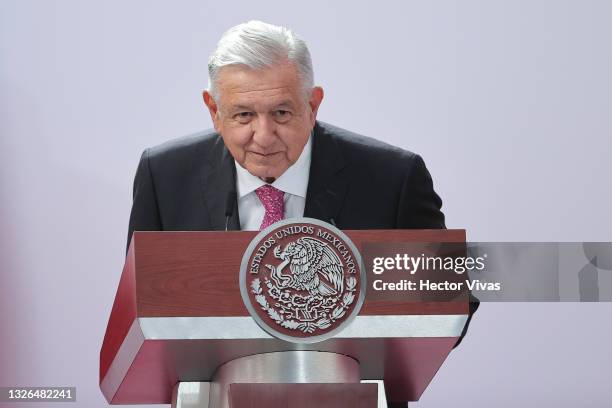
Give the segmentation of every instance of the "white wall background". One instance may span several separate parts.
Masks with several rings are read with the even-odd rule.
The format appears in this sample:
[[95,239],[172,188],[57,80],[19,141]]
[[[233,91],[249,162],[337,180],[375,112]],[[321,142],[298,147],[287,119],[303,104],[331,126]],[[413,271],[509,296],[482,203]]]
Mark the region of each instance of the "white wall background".
[[[612,3],[605,1],[359,1],[274,2],[270,1],[52,1],[0,0],[0,385],[76,385],[80,407],[105,407],[98,385],[98,353],[122,267],[133,176],[140,153],[145,147],[211,126],[199,95],[206,83],[206,61],[221,33],[232,25],[255,18],[291,27],[308,41],[313,57],[317,82],[327,90],[319,118],[423,154],[444,204],[448,227],[466,228],[473,241],[611,241],[612,109]],[[484,304],[473,322],[468,338],[450,357],[416,407],[609,407],[612,366],[610,304]]]

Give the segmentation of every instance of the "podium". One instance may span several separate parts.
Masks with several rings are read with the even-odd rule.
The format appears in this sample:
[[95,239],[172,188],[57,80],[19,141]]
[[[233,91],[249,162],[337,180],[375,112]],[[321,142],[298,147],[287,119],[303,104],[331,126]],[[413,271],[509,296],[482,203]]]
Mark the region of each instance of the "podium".
[[[359,314],[348,327],[332,338],[316,343],[292,343],[273,337],[258,326],[248,313],[240,294],[238,273],[243,253],[258,232],[247,231],[211,232],[135,232],[130,245],[100,352],[100,387],[109,404],[172,404],[177,407],[247,407],[266,406],[275,400],[275,406],[312,406],[303,402],[314,395],[317,407],[344,406],[340,403],[360,395],[358,406],[369,407],[372,395],[376,395],[376,384],[361,384],[359,380],[383,380],[387,402],[402,403],[418,400],[454,346],[467,320],[469,308],[468,302],[423,302],[368,300],[367,296]],[[365,243],[406,242],[465,242],[465,230],[349,230],[344,232],[360,250]]]

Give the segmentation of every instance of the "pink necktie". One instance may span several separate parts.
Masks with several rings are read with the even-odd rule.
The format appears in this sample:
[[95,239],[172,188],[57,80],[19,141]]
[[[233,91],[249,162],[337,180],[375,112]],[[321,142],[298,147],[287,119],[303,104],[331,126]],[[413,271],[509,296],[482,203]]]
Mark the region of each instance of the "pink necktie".
[[266,184],[256,189],[255,192],[265,208],[265,214],[262,222],[260,228],[261,231],[274,223],[283,219],[284,213],[284,192],[268,184]]

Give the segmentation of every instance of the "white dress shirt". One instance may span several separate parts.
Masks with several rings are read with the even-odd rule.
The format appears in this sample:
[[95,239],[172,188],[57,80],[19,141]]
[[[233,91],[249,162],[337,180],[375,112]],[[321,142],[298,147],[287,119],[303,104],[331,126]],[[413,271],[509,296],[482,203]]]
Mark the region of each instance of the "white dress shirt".
[[[310,136],[298,160],[291,166],[277,179],[270,185],[284,192],[284,219],[303,216],[305,205],[311,159],[312,145],[312,136]],[[255,193],[256,189],[266,184],[266,182],[251,174],[234,160],[236,169],[236,184],[238,199],[238,207],[241,230],[259,230],[265,214],[265,208]]]

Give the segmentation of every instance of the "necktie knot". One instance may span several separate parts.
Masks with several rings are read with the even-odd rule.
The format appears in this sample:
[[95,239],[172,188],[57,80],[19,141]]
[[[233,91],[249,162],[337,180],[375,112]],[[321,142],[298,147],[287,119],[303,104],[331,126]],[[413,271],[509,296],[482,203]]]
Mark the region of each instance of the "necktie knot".
[[284,192],[276,188],[269,184],[265,184],[254,191],[263,205],[265,210],[265,214],[261,225],[260,230],[267,228],[270,225],[283,219],[284,215]]

